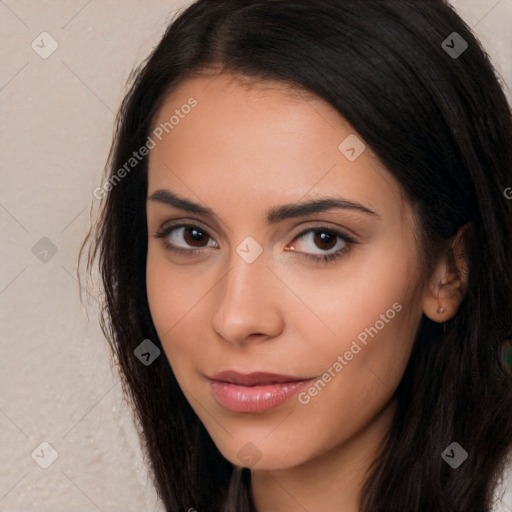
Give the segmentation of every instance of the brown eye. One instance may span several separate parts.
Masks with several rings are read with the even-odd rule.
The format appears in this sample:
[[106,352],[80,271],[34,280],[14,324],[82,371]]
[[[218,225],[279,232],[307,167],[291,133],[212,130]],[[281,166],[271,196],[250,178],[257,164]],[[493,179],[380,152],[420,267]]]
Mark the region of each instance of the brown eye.
[[[334,249],[341,249],[354,241],[342,233],[334,230],[323,228],[311,228],[304,231],[297,236],[293,245],[295,250],[297,250],[297,244],[307,248],[304,251],[300,249],[300,252],[310,253],[314,253],[318,254],[317,250],[324,251],[328,251]],[[296,243],[300,240],[300,244]]]
[[331,249],[336,243],[337,236],[326,231],[316,231],[313,240],[317,247],[321,249],[327,250]]
[[200,230],[193,227],[184,227],[184,234],[183,238],[187,244],[193,247],[203,247],[206,245],[201,244],[203,238],[207,243],[208,235],[206,235]]
[[203,249],[208,247],[208,243],[210,239],[214,242],[211,246],[216,247],[216,243],[207,232],[201,229],[200,227],[192,225],[184,225],[168,226],[159,230],[154,236],[163,240],[165,247],[172,251],[184,253],[199,253],[203,251]]
[[357,243],[353,238],[340,231],[333,229],[320,227],[306,229],[296,236],[290,250],[298,253],[312,260],[325,262],[329,261],[333,262],[337,259],[345,255],[350,251],[351,247]]

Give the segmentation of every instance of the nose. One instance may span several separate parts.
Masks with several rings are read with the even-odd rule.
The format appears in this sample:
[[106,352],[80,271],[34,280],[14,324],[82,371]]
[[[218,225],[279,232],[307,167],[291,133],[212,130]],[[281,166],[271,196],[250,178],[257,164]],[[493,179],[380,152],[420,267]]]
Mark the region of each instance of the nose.
[[263,341],[277,337],[282,331],[284,326],[283,315],[283,303],[284,286],[269,268],[263,254],[251,263],[247,263],[234,250],[230,263],[230,269],[215,289],[213,298],[214,308],[212,319],[213,329],[225,340],[231,344],[241,346],[250,342]]

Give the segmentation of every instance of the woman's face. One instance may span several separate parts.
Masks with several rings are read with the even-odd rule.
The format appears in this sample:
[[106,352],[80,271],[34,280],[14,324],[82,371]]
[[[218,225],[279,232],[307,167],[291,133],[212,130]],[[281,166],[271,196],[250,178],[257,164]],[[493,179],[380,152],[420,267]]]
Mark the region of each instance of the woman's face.
[[[149,163],[147,215],[148,221],[147,292],[154,325],[181,389],[223,455],[234,464],[264,469],[283,469],[298,466],[363,438],[367,446],[377,446],[391,418],[393,394],[403,374],[422,313],[422,282],[412,209],[404,199],[396,181],[338,112],[320,99],[301,97],[277,82],[248,87],[227,74],[213,78],[201,77],[183,83],[166,101],[154,122]],[[300,210],[296,207],[326,199],[341,202],[336,206]],[[171,194],[201,206],[204,211],[178,208]],[[326,256],[338,255],[329,261],[320,259]]]

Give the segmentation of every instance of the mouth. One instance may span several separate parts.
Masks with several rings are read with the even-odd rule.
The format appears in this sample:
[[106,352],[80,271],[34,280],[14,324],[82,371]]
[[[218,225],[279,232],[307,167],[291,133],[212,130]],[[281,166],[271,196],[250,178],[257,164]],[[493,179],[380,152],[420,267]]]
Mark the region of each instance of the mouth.
[[224,371],[209,377],[211,393],[220,406],[233,412],[262,412],[279,406],[303,387],[315,379],[310,377],[300,377],[263,372],[243,373],[232,371]]

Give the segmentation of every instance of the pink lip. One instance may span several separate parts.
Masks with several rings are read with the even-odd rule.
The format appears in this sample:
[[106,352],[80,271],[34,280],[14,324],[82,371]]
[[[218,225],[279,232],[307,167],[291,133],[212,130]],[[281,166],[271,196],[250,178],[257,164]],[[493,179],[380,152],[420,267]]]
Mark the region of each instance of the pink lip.
[[235,412],[261,412],[278,406],[294,394],[312,380],[312,378],[297,377],[261,372],[243,374],[232,371],[218,373],[209,379],[211,391],[213,396],[221,406]]

